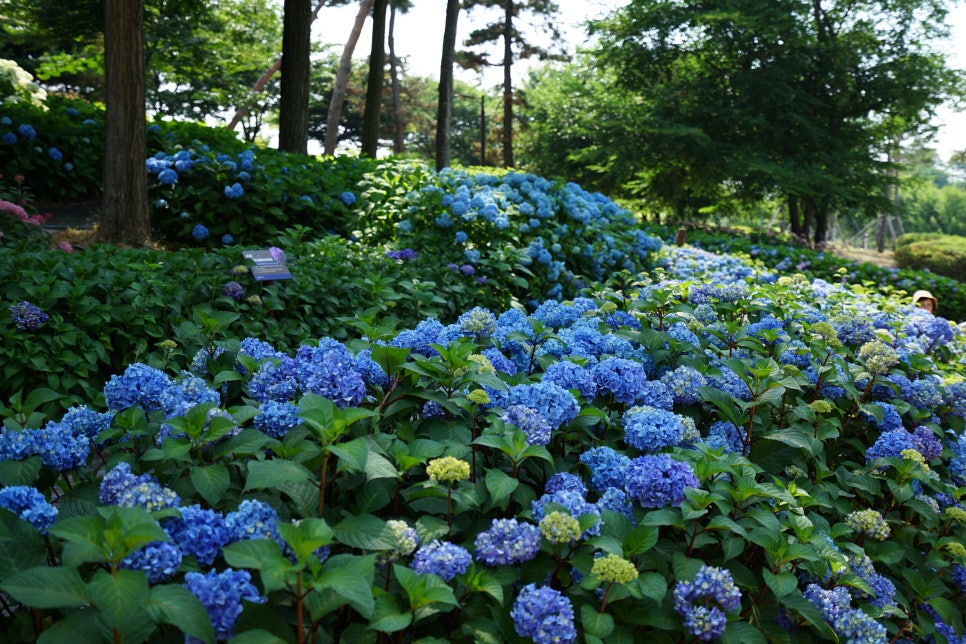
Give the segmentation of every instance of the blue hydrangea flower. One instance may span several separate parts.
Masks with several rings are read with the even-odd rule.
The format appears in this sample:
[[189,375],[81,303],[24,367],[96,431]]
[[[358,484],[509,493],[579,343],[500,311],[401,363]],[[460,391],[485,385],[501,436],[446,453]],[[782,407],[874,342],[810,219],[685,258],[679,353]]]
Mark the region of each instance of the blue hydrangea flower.
[[592,447],[584,452],[579,457],[580,462],[585,464],[591,469],[591,487],[600,492],[613,487],[623,487],[626,468],[630,463],[630,458],[607,446]]
[[237,182],[229,186],[225,186],[224,190],[224,194],[226,198],[234,200],[241,198],[244,194],[244,189],[240,183]]
[[123,559],[120,564],[123,569],[140,570],[146,573],[150,583],[154,584],[167,580],[174,576],[181,564],[182,558],[182,550],[176,545],[170,542],[156,541],[148,544]]
[[356,195],[349,191],[345,191],[340,194],[340,200],[347,206],[351,206],[356,203]]
[[17,329],[23,331],[36,331],[49,320],[49,316],[38,307],[27,301],[21,301],[10,307],[12,321]]
[[475,559],[491,566],[519,564],[534,558],[539,550],[541,542],[541,535],[539,527],[532,524],[519,522],[515,519],[494,519],[489,529],[478,534],[475,543]]
[[340,408],[356,406],[363,400],[366,392],[365,382],[356,367],[354,358],[342,344],[328,338],[322,338],[316,347],[301,345],[295,357],[295,372],[299,387],[304,392],[310,392],[327,398],[332,401]]
[[48,528],[54,524],[58,516],[57,508],[50,504],[40,492],[32,487],[31,486],[10,486],[0,489],[0,507],[8,510],[33,526],[42,534],[46,534]]
[[209,233],[208,228],[202,224],[199,223],[194,226],[191,232],[191,236],[197,241],[202,241],[208,237]]
[[550,425],[554,429],[558,429],[574,420],[580,412],[579,404],[569,390],[550,382],[536,382],[538,383],[514,385],[507,394],[506,405],[523,405],[537,411]]
[[622,358],[611,357],[599,362],[590,369],[594,380],[598,388],[598,394],[602,395],[611,394],[615,400],[628,405],[632,405],[637,402],[647,378],[644,367],[640,362]]
[[606,510],[622,514],[634,523],[633,510],[633,506],[627,494],[622,490],[616,487],[608,487],[599,498],[596,505],[600,511]]
[[161,409],[160,398],[162,394],[170,384],[169,378],[164,373],[157,369],[141,363],[135,363],[128,366],[121,376],[113,375],[104,388],[104,393],[108,409],[112,411],[122,411],[130,407],[137,406],[149,412]]
[[63,154],[55,147],[50,147],[47,152],[47,156],[52,160],[56,162],[60,162],[63,158]]
[[563,471],[556,473],[549,478],[545,485],[544,491],[551,494],[562,491],[577,493],[582,496],[587,494],[588,489],[583,480],[580,476],[567,472]]
[[178,179],[178,175],[177,171],[171,168],[165,168],[158,173],[157,178],[162,185],[174,185]]
[[82,435],[93,440],[99,433],[107,429],[113,420],[114,414],[109,412],[96,412],[85,405],[73,407],[66,412],[61,420],[62,424],[69,427],[71,432],[76,435]]
[[164,519],[161,526],[186,555],[192,555],[202,566],[210,566],[221,553],[222,548],[230,542],[227,523],[224,516],[215,510],[205,509],[196,504],[180,508],[181,517]]
[[563,360],[549,365],[544,372],[543,381],[554,383],[568,390],[576,390],[585,401],[592,401],[597,393],[597,385],[593,378],[592,373],[586,368],[568,360]]
[[833,631],[845,641],[860,643],[869,643],[886,641],[886,628],[860,610],[851,608],[851,596],[845,587],[837,586],[830,590],[826,590],[815,584],[809,584],[804,594],[805,598],[818,608],[826,622],[832,627]]
[[501,417],[504,422],[519,427],[526,436],[527,444],[546,446],[551,441],[552,428],[539,412],[524,405],[510,405],[504,412]]
[[577,639],[573,607],[569,599],[558,591],[548,586],[537,586],[532,583],[525,586],[515,600],[510,614],[516,633],[522,637],[528,637],[538,644],[567,644]]
[[887,457],[901,459],[901,451],[909,449],[915,449],[915,445],[913,441],[913,436],[908,432],[903,430],[882,433],[874,444],[866,450],[866,462],[868,463],[877,458],[883,458]]
[[65,472],[79,467],[86,462],[90,453],[91,441],[84,433],[75,433],[70,426],[53,421],[49,421],[42,429],[36,431],[36,453],[41,456],[41,461],[44,466],[59,472]]
[[624,486],[629,496],[641,506],[647,508],[661,508],[670,505],[678,507],[685,497],[684,490],[688,487],[698,488],[700,484],[689,464],[675,460],[666,454],[638,456],[627,467]]
[[238,282],[233,280],[227,282],[222,289],[223,294],[237,301],[241,301],[245,295],[244,287]]
[[282,542],[277,528],[278,514],[268,503],[255,499],[247,499],[242,501],[237,510],[226,515],[225,521],[229,539],[232,543],[248,539],[272,539],[280,543]]
[[[251,574],[246,570],[235,570],[228,568],[220,573],[213,569],[204,574],[196,572],[186,572],[184,586],[197,597],[206,608],[215,630],[215,640],[226,641],[232,637],[235,626],[243,610],[242,601],[257,603],[265,603],[267,598],[259,595],[258,591],[251,583]],[[193,644],[201,640],[192,640]],[[194,639],[189,637],[186,641]]]
[[633,407],[627,410],[622,419],[625,433],[624,440],[628,445],[644,452],[655,452],[667,447],[675,446],[681,443],[685,429],[679,417],[672,412],[643,405]]
[[700,399],[699,388],[707,385],[707,379],[696,369],[686,366],[682,366],[666,373],[659,380],[666,386],[672,397],[675,405],[689,405],[697,403]]
[[26,139],[30,140],[36,137],[36,131],[31,125],[27,124],[22,124],[18,126],[18,133]]
[[450,581],[456,576],[466,572],[472,559],[470,553],[464,548],[455,544],[436,539],[429,543],[419,547],[412,560],[411,567],[414,571],[420,574],[435,574],[446,581]]
[[720,637],[724,632],[727,621],[726,613],[740,609],[741,593],[735,585],[731,573],[726,569],[704,565],[698,571],[693,582],[679,581],[673,591],[674,609],[685,618],[684,623],[689,633],[699,639],[707,641]]
[[928,426],[919,426],[913,431],[912,440],[915,450],[922,455],[926,461],[934,460],[940,458],[942,451],[942,444],[938,436]]
[[[586,488],[582,491],[571,487],[563,487],[553,488],[548,480],[548,491],[538,499],[531,502],[531,510],[535,521],[539,523],[551,511],[546,509],[546,504],[556,504],[564,507],[567,513],[578,520],[584,515],[589,514],[599,518],[601,509],[595,504],[588,502],[585,496]],[[600,525],[599,521],[584,531],[582,537],[587,538],[600,534]]]
[[292,403],[269,400],[260,405],[258,415],[254,417],[253,424],[255,428],[274,438],[280,439],[290,430],[301,423],[298,406]]
[[744,447],[744,431],[738,429],[731,421],[717,421],[709,428],[705,443],[714,448],[723,447],[726,452],[743,453]]
[[232,245],[235,241],[234,237],[231,234],[225,233],[221,239],[222,244],[227,245]]

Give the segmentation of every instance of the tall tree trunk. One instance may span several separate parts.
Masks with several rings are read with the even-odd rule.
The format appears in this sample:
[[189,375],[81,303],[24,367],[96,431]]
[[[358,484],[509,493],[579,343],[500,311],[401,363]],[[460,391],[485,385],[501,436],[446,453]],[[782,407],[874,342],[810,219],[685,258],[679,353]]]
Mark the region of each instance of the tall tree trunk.
[[379,138],[380,112],[385,73],[385,59],[386,13],[388,0],[375,0],[373,11],[372,46],[370,54],[365,106],[361,131],[361,155],[373,158],[377,158]]
[[451,164],[451,129],[453,98],[453,69],[458,18],[460,10],[460,0],[447,0],[439,83],[438,94],[438,109],[436,133],[436,170],[439,171]]
[[143,0],[104,0],[105,24],[104,28],[106,105],[103,177],[104,189],[103,210],[97,235],[102,242],[123,243],[137,248],[150,243],[150,223],[147,194],[147,174],[145,170],[146,146],[145,67],[143,54],[144,32],[144,13]]
[[789,220],[791,232],[793,235],[800,236],[802,235],[802,226],[800,208],[799,209],[800,204],[798,198],[793,196],[788,198],[787,204],[788,208]]
[[503,159],[504,167],[514,167],[513,148],[513,100],[512,77],[513,52],[512,48],[513,40],[512,11],[513,2],[509,2],[506,7],[504,30],[504,50],[503,69],[504,73],[503,88],[503,147]]
[[[253,97],[262,92],[270,79],[276,73],[281,69],[282,59],[278,58],[273,63],[259,78],[253,86],[252,93]],[[234,129],[248,113],[248,106],[237,108],[228,126],[230,129]],[[325,4],[326,0],[319,0],[312,13],[311,20],[313,22],[318,18],[318,14]]]
[[335,84],[330,102],[327,118],[324,152],[327,155],[334,155],[337,146],[339,134],[339,128],[351,67],[352,54],[360,36],[364,23],[372,8],[374,0],[361,0],[359,10],[357,14],[351,31],[341,56]]
[[405,127],[402,109],[398,73],[397,59],[395,52],[394,32],[396,13],[396,3],[391,1],[388,35],[389,63],[395,128],[394,135],[394,153],[399,154],[405,153],[405,145],[404,141]]
[[284,0],[284,7],[279,126],[279,150],[307,154],[309,93],[311,70],[310,56],[311,42],[311,7],[310,0]]

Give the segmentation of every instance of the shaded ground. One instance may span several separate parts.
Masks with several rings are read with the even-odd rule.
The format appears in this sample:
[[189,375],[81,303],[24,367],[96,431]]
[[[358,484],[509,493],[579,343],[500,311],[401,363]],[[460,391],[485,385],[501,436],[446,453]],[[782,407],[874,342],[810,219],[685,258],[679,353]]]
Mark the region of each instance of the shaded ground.
[[893,268],[897,266],[892,250],[887,249],[882,253],[878,253],[874,248],[868,249],[862,249],[861,247],[849,246],[838,244],[828,244],[827,251],[839,257],[853,261],[868,262],[883,267],[888,267]]

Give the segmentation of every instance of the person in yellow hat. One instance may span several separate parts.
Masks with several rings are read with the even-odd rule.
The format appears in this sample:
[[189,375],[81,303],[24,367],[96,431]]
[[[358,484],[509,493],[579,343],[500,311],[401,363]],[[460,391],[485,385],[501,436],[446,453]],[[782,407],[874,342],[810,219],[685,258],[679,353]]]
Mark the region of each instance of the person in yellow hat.
[[928,290],[918,290],[913,294],[912,299],[913,305],[926,310],[935,315],[938,308],[938,301]]

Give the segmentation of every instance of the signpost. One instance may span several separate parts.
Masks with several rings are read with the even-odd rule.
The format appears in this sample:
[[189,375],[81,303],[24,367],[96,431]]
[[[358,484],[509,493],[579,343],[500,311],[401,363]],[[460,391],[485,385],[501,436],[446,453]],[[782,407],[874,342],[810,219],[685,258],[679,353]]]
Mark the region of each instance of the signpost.
[[251,274],[256,282],[289,279],[293,278],[287,267],[283,258],[277,258],[272,254],[270,250],[247,250],[242,253],[244,258],[251,260],[254,264],[251,268]]

